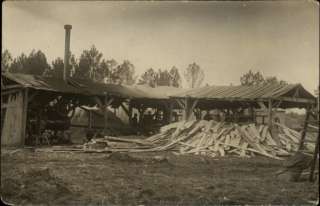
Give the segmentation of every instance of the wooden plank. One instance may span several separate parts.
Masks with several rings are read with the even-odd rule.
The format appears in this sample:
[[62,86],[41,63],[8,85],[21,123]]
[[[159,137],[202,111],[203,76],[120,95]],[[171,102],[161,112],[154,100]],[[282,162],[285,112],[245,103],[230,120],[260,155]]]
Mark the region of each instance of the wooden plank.
[[277,122],[272,122],[276,125],[279,126],[283,129],[286,129],[296,137],[299,137],[300,139],[301,133],[298,132],[294,130],[289,128],[290,127],[287,127],[284,125]]
[[151,145],[151,143],[146,140],[132,139],[124,138],[120,138],[108,136],[106,136],[105,139],[110,141],[114,141],[127,142],[140,144],[145,145]]
[[[246,144],[241,146],[236,146],[229,144],[228,146],[236,148],[247,151],[250,151],[264,156],[280,160],[283,160],[283,158],[275,157],[277,156],[269,155],[267,154],[251,148],[246,147],[249,145],[246,146]],[[226,145],[226,143],[220,142],[220,144],[222,144]],[[211,150],[213,149],[208,148]]]
[[10,95],[8,98],[8,105],[11,105],[15,107],[8,107],[6,111],[6,113],[4,117],[3,127],[1,133],[1,144],[9,146],[20,146],[24,143],[23,124],[23,116],[26,115],[26,112],[23,112],[24,106],[24,99],[25,91],[21,90],[17,95]]
[[286,136],[290,138],[294,143],[298,144],[299,142],[298,138],[294,137],[296,136],[291,135],[291,134],[288,129],[283,129],[284,132]]
[[248,142],[250,146],[259,151],[262,153],[265,153],[265,155],[269,155],[261,146],[261,145],[256,143],[252,141],[252,139],[248,133],[247,133],[243,127],[236,126],[237,131],[238,131],[241,136],[242,137],[246,140],[247,144]]
[[273,146],[279,146],[275,140],[273,139],[269,131],[268,133],[267,131],[266,135],[266,139],[269,144]]
[[308,124],[308,127],[318,130],[319,130],[319,127],[312,125]]

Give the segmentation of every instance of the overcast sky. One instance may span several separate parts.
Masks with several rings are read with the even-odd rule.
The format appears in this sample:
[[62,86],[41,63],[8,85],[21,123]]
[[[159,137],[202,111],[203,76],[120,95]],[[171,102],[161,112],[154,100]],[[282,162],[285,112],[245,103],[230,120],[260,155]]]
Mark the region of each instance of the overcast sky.
[[206,72],[205,81],[211,85],[220,85],[239,84],[240,76],[250,69],[262,72],[264,76],[276,76],[291,83],[301,83],[312,93],[318,84],[319,70],[319,20],[318,5],[314,1],[278,2],[132,2],[59,2],[3,2],[2,46],[7,48],[15,57],[23,52],[29,54],[32,49],[39,49],[45,52],[49,61],[57,57],[63,57],[64,47],[64,24],[72,24],[71,39],[71,51],[78,57],[84,49],[88,49],[93,43],[103,54],[106,59],[115,58],[119,63],[128,58],[135,66],[138,74],[151,67],[155,69],[164,68],[170,69],[174,65],[183,71],[190,63],[196,62]]

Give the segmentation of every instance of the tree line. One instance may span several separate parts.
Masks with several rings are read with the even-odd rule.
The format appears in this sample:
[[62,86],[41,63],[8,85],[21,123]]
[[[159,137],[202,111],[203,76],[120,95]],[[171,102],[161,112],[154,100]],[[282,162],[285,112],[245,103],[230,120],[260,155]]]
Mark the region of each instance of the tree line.
[[[78,59],[72,53],[70,56],[70,62],[66,72],[72,77],[84,79],[90,79],[96,82],[116,84],[124,84],[128,85],[137,84],[144,84],[152,87],[163,86],[182,87],[182,76],[179,69],[173,65],[170,69],[160,69],[156,70],[152,68],[148,69],[138,77],[135,73],[135,66],[129,60],[125,60],[121,63],[119,63],[114,59],[105,59],[100,51],[94,46],[83,51]],[[4,50],[2,53],[1,67],[3,72],[22,73],[26,74],[39,75],[56,78],[63,78],[64,63],[63,59],[59,57],[55,58],[49,65],[45,54],[40,50],[32,50],[29,56],[23,53],[15,58],[14,59],[8,50]],[[198,64],[193,63],[188,65],[183,72],[183,76],[187,84],[188,88],[196,88],[202,86],[205,74]],[[260,72],[255,73],[250,70],[240,78],[241,85],[256,85],[270,83],[283,84],[287,84],[285,81],[279,80],[275,77],[270,77],[264,78]]]

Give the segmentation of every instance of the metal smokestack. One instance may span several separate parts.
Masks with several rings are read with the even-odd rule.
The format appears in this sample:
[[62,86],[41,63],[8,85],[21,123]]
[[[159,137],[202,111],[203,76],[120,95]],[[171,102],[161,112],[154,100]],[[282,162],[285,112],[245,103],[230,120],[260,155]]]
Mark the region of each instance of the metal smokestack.
[[64,65],[63,78],[65,82],[69,74],[68,68],[70,56],[70,37],[72,26],[73,25],[64,25],[65,31],[65,48],[64,61]]

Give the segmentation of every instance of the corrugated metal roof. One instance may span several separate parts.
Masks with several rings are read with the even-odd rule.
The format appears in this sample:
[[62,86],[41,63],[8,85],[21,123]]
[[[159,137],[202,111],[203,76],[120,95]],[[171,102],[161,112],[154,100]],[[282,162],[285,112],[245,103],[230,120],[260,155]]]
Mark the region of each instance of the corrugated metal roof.
[[[196,98],[219,99],[252,99],[250,100],[258,99],[262,99],[284,97],[292,97],[310,99],[316,98],[313,95],[303,88],[301,84],[291,84],[287,85],[271,84],[266,85],[250,86],[208,86],[200,88],[193,89],[188,91],[172,95],[172,97],[187,97]],[[296,90],[299,90],[297,94]]]

